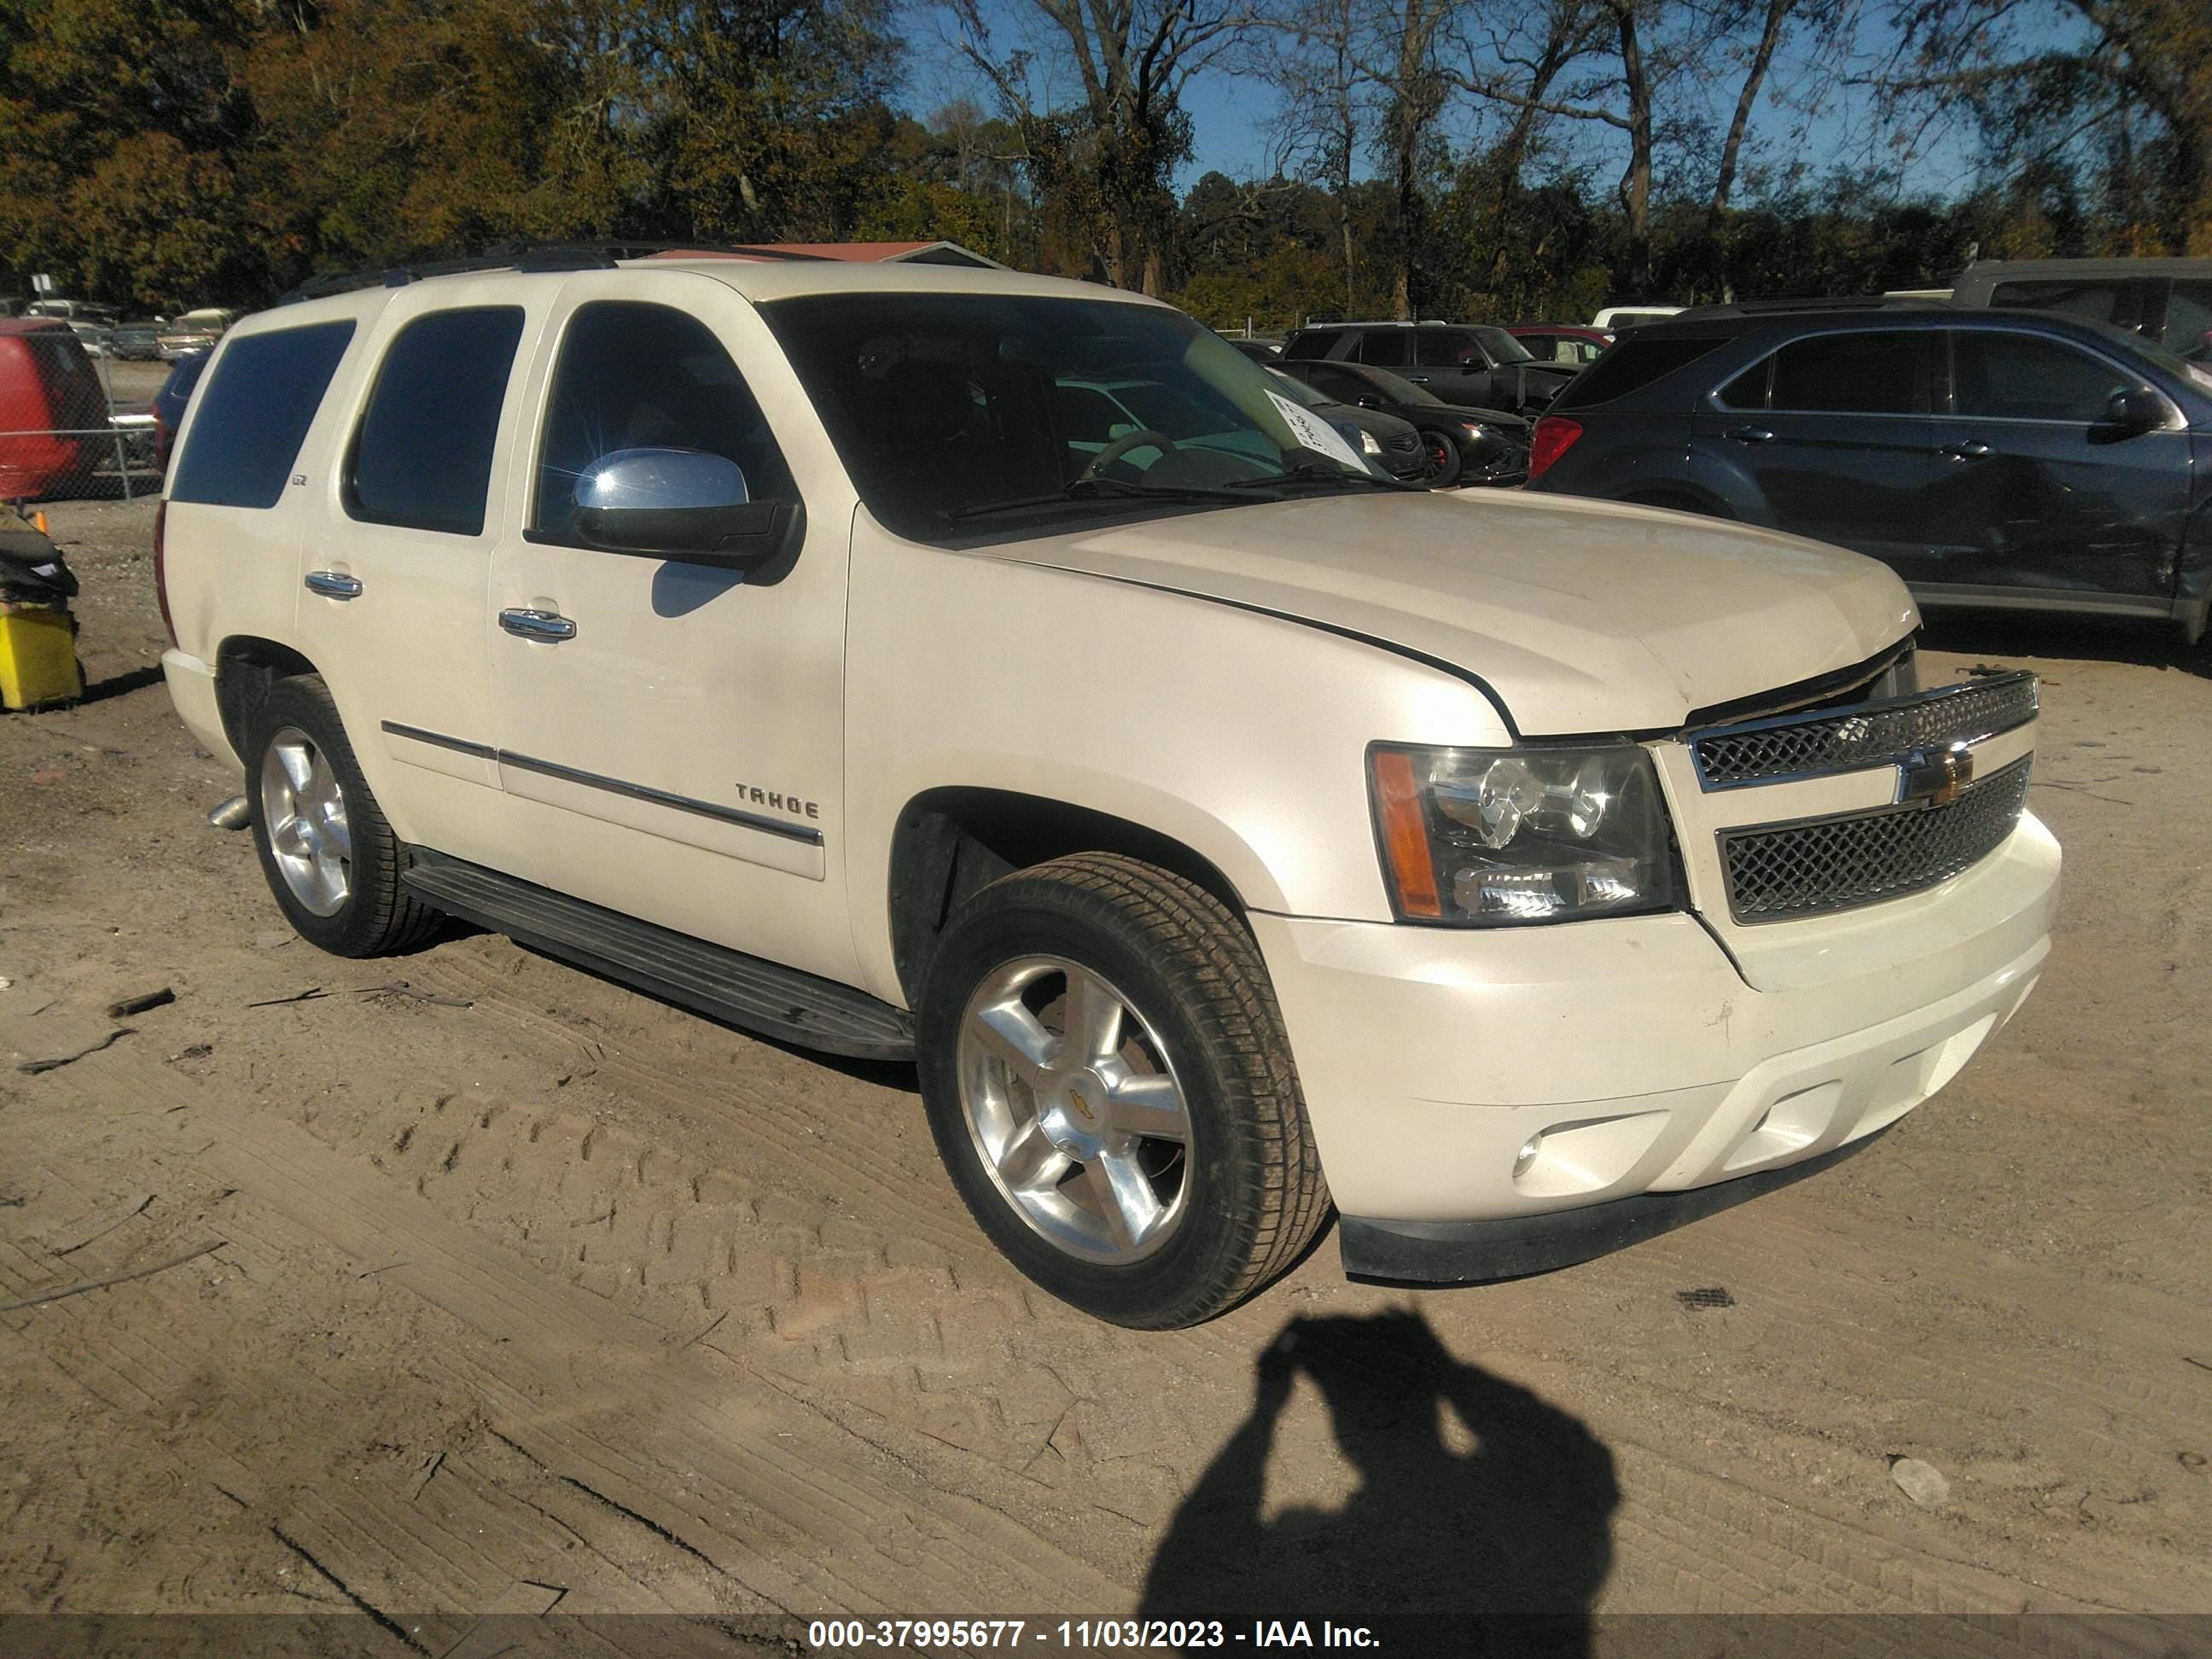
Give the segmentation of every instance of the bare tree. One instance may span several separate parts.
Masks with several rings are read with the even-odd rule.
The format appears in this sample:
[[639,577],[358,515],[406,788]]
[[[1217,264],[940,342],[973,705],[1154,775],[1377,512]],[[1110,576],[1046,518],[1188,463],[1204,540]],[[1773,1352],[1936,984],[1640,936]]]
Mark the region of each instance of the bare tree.
[[1306,0],[1279,17],[1256,44],[1256,72],[1273,86],[1280,100],[1278,125],[1285,170],[1325,180],[1337,213],[1345,314],[1350,316],[1354,301],[1356,260],[1351,219],[1354,170],[1369,123],[1365,101],[1370,91],[1359,61],[1367,16],[1360,0]]
[[[1018,0],[1017,15],[1028,27],[1030,40],[1008,52],[997,48],[981,0],[945,0],[960,32],[959,50],[991,85],[1024,137],[1031,173],[1042,190],[1061,191],[1075,214],[1091,228],[1094,254],[1113,283],[1158,295],[1164,281],[1166,240],[1174,202],[1167,185],[1175,167],[1190,153],[1190,127],[1180,98],[1191,76],[1237,41],[1257,18],[1252,0]],[[1057,109],[1036,82],[1042,54],[1073,64],[1080,88],[1080,105]]]

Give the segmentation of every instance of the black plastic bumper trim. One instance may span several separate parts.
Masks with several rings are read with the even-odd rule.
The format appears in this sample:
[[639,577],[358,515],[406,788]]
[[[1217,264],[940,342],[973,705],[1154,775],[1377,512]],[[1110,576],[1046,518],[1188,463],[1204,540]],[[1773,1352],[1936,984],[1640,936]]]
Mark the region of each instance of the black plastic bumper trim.
[[1820,1173],[1880,1140],[1891,1125],[1802,1162],[1681,1191],[1642,1194],[1587,1206],[1516,1218],[1455,1222],[1395,1221],[1348,1216],[1340,1218],[1339,1239],[1344,1272],[1350,1277],[1401,1283],[1478,1283],[1528,1276],[1578,1263],[1633,1245]]

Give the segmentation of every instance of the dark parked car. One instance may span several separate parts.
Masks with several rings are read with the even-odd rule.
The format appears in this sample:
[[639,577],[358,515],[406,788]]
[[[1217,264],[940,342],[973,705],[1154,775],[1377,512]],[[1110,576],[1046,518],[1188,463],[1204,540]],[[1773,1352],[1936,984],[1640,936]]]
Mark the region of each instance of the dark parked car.
[[1613,332],[1586,325],[1546,323],[1528,323],[1507,325],[1504,331],[1516,339],[1538,360],[1580,368],[1595,361],[1615,339]]
[[1546,406],[1577,371],[1572,365],[1537,362],[1522,343],[1499,327],[1430,323],[1344,323],[1302,330],[1285,342],[1284,358],[1349,362],[1389,369],[1450,401],[1518,413]]
[[2212,257],[1976,262],[1961,273],[1952,289],[1952,303],[1966,307],[2054,311],[2076,315],[2136,331],[2196,362],[2212,361]]
[[1270,378],[1285,395],[1327,420],[1370,465],[1379,466],[1394,477],[1407,482],[1427,483],[1433,465],[1419,432],[1409,422],[1384,413],[1334,400],[1271,363]]
[[1518,483],[1526,477],[1529,440],[1528,422],[1501,411],[1450,403],[1392,373],[1359,364],[1287,359],[1278,367],[1327,398],[1407,421],[1419,430],[1426,463],[1422,480],[1437,489],[1455,483],[1504,485]]
[[108,331],[108,352],[116,358],[137,361],[153,361],[161,358],[160,337],[168,325],[162,319],[119,322]]
[[2172,619],[2197,639],[2212,596],[2212,372],[2121,329],[2055,313],[1935,308],[1796,311],[1713,309],[1629,333],[1565,392],[1535,428],[1531,488],[1701,511],[1768,526],[1867,552],[1897,568],[1923,605],[2042,609]]
[[151,404],[154,420],[155,465],[165,471],[176,431],[182,421],[190,397],[213,353],[202,349],[187,354],[178,360]]

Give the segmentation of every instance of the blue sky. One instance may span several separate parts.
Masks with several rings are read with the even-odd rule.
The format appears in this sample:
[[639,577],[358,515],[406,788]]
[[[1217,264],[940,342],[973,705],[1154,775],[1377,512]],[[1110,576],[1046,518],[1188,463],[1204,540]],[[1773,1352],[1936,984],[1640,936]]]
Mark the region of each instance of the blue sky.
[[[1754,117],[1738,198],[1756,183],[1759,171],[1796,158],[1820,173],[1836,165],[1863,166],[1877,161],[1898,167],[1904,191],[1949,196],[1972,185],[1974,168],[1971,144],[1960,134],[1937,134],[1912,155],[1899,153],[1863,89],[1832,88],[1810,113],[1796,106],[1812,66],[1785,48]],[[1210,170],[1242,179],[1265,176],[1272,164],[1277,100],[1263,82],[1218,68],[1200,71],[1186,90],[1185,105],[1194,122],[1196,154],[1178,174],[1178,187],[1186,189]],[[914,18],[915,77],[907,93],[919,115],[963,93],[990,108],[988,88],[958,61],[939,13],[924,10]],[[1553,135],[1567,152],[1590,167],[1595,185],[1608,191],[1625,161],[1625,143],[1616,131],[1594,124],[1557,123]],[[1011,44],[1025,9],[1018,0],[991,0],[987,5],[1000,48]],[[1856,55],[1862,66],[1892,38],[1880,20],[1870,18],[1861,26]],[[1729,82],[1716,88],[1704,112],[1717,135],[1731,112],[1736,87]],[[1048,97],[1063,96],[1074,89],[1051,85],[1054,54],[1039,54]],[[1693,189],[1709,188],[1697,164],[1686,164]],[[1664,153],[1659,168],[1686,159]],[[1376,168],[1370,156],[1361,169],[1370,176]]]

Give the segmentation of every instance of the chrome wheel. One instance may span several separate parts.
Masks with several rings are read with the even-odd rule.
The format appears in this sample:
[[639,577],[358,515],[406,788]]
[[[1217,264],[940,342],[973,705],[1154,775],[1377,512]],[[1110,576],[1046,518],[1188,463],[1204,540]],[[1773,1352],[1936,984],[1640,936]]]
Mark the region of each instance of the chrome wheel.
[[353,849],[343,790],[330,757],[301,728],[287,726],[274,734],[264,751],[259,786],[260,815],[276,864],[294,898],[313,915],[330,917],[344,907],[350,895]]
[[1167,1049],[1139,1009],[1100,976],[1068,960],[1030,956],[1006,963],[990,974],[969,1001],[961,1024],[957,1063],[963,1113],[984,1169],[1010,1206],[1036,1232],[1072,1255],[1111,1266],[1139,1261],[1164,1246],[1184,1220],[1190,1182],[1191,1121]]

